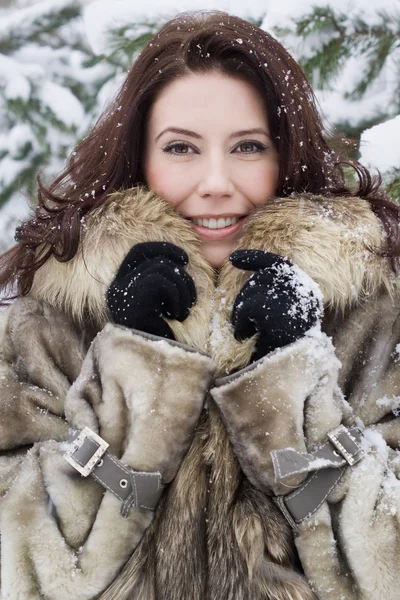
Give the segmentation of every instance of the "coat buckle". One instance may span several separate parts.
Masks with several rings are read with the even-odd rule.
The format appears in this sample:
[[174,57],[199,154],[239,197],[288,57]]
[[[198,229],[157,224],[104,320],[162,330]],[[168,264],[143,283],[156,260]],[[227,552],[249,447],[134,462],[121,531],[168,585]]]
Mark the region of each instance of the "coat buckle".
[[[71,443],[71,448],[62,456],[66,461],[84,477],[90,475],[92,471],[107,450],[109,444],[89,428],[85,427],[82,431]],[[80,450],[84,451],[80,453],[79,458],[73,455]]]

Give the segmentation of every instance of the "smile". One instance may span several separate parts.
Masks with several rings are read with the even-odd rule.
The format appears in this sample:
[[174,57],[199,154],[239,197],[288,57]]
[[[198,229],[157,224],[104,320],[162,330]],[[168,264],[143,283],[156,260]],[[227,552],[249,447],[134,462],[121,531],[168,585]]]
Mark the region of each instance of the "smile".
[[230,236],[238,232],[241,228],[245,219],[245,216],[241,217],[235,217],[204,218],[194,218],[190,219],[192,223],[193,230],[202,237],[216,240]]
[[217,218],[195,218],[191,221],[196,225],[210,229],[221,229],[229,226],[234,225],[239,221],[239,217],[221,217]]

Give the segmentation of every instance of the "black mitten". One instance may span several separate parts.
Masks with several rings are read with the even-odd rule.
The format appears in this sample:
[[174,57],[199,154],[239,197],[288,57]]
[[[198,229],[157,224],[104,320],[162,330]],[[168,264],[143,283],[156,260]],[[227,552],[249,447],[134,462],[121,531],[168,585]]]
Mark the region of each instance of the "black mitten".
[[255,272],[243,286],[234,303],[232,318],[235,339],[242,340],[259,333],[252,360],[257,360],[275,349],[291,343],[303,336],[306,331],[316,324],[322,313],[322,300],[318,286],[309,276],[287,259],[275,254],[258,250],[239,250],[231,253],[230,260],[235,267]]
[[107,298],[109,309],[114,322],[132,328],[162,337],[174,339],[172,331],[164,319],[164,316],[181,321],[185,320],[196,300],[196,292],[193,279],[183,268],[188,262],[188,257],[185,251],[172,243],[164,242],[148,242],[136,244],[129,252],[123,261],[114,280],[108,289]]

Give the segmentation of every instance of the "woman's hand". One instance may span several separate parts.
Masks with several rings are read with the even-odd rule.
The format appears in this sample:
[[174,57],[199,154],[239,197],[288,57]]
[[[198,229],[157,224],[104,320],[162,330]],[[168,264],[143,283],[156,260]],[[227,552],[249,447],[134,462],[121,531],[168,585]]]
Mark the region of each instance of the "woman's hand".
[[115,323],[162,337],[174,339],[174,335],[163,317],[184,321],[189,314],[191,308],[196,301],[196,289],[192,278],[183,268],[188,262],[188,257],[185,251],[172,243],[164,242],[148,242],[136,244],[129,252],[122,263],[115,278],[108,289],[107,296],[108,305],[112,318]]
[[242,288],[235,301],[232,314],[235,339],[242,340],[259,333],[252,359],[257,360],[279,347],[285,346],[299,339],[312,327],[316,324],[322,312],[322,299],[318,287],[310,277],[287,259],[275,254],[259,250],[237,250],[231,254],[230,261],[236,267],[241,269],[255,271]]

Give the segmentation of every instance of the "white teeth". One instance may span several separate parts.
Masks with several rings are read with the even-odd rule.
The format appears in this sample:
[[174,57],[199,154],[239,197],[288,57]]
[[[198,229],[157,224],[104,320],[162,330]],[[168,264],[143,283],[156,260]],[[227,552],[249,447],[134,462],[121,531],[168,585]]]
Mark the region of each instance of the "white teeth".
[[239,221],[239,217],[229,217],[225,218],[221,217],[217,219],[215,218],[198,218],[192,219],[193,223],[197,225],[211,229],[218,229],[227,227],[235,224]]

